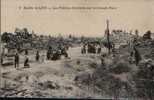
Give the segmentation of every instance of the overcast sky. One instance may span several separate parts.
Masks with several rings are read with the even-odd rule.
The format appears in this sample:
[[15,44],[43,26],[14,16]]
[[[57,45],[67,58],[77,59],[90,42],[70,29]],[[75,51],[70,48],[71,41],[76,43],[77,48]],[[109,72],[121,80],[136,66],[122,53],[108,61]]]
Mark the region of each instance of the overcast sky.
[[[2,2],[1,6],[2,4],[1,27],[3,33],[5,31],[10,32],[14,32],[15,28],[17,27],[22,28],[27,27],[30,31],[33,30],[37,33],[42,34],[47,34],[56,35],[60,33],[64,35],[71,34],[73,34],[79,36],[83,35],[86,36],[103,36],[105,28],[106,28],[106,19],[110,19],[110,29],[123,29],[127,31],[138,29],[141,35],[147,31],[148,30],[152,30],[150,31],[154,32],[154,0],[1,0]],[[73,6],[74,7],[114,7],[117,9],[105,9],[107,10],[101,9],[90,10],[80,9],[82,10],[76,9],[69,10],[67,9],[63,10],[61,9],[55,10],[51,9],[35,10],[28,10],[23,9],[24,5],[26,7],[39,7],[37,6],[55,7],[62,6],[69,7]]]

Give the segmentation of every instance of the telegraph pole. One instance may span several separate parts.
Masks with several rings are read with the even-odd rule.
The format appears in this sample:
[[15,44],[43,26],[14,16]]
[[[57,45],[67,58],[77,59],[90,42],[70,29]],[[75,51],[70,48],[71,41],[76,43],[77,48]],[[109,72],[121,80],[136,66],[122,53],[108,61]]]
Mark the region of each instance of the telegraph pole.
[[110,37],[109,24],[109,20],[106,20],[107,27],[105,33],[107,37],[105,38],[107,38],[108,50],[108,54],[110,54],[110,49],[111,49],[110,45],[111,47],[110,41]]

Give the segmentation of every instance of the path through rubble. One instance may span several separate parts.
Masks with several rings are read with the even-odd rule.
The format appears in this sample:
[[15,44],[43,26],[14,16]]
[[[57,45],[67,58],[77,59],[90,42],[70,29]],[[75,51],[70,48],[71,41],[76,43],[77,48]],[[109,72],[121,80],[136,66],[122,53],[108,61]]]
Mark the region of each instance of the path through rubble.
[[[20,68],[17,70],[12,66],[7,67],[2,69],[3,75],[3,86],[12,88],[15,87],[12,91],[9,91],[5,90],[7,91],[1,95],[4,96],[9,96],[22,97],[20,96],[29,97],[56,97],[75,98],[81,97],[84,98],[86,97],[103,98],[98,94],[93,93],[93,91],[90,91],[86,88],[82,88],[77,86],[74,81],[75,76],[79,73],[78,72],[73,66],[72,68],[73,64],[71,67],[67,66],[66,62],[71,62],[76,60],[80,60],[81,61],[88,58],[91,55],[82,55],[80,52],[81,48],[79,47],[75,47],[77,48],[70,48],[68,52],[70,59],[66,59],[62,58],[61,60],[53,61],[38,62],[34,62],[30,63],[30,68],[23,68],[23,64],[20,64]],[[80,72],[90,70],[88,67],[87,70],[80,70]],[[17,92],[20,91],[22,92],[18,92],[20,93]],[[26,90],[24,91],[21,90]],[[50,82],[50,86],[49,84]]]

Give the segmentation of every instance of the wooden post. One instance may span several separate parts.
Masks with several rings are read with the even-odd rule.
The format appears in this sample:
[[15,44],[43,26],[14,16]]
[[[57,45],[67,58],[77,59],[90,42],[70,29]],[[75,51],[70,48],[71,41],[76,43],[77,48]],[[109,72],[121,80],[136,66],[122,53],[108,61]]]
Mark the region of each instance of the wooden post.
[[110,38],[109,25],[109,20],[106,21],[107,27],[105,35],[106,34],[107,35],[107,39],[108,49],[108,54],[110,54],[110,48],[111,50],[110,45],[111,45],[110,42]]

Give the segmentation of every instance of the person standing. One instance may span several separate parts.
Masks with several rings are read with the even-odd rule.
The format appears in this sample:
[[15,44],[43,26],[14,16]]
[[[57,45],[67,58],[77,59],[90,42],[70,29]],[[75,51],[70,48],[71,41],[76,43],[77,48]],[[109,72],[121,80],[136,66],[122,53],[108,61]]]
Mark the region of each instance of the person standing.
[[0,62],[2,66],[3,64],[3,60],[4,54],[2,52],[1,57],[1,62]]
[[15,68],[19,68],[19,56],[17,52],[15,55],[15,62],[14,60],[15,64]]
[[101,52],[101,45],[99,44],[98,43],[97,54],[100,54]]
[[141,59],[142,59],[140,54],[138,50],[137,51],[136,47],[134,47],[134,53],[135,61],[136,67]]
[[81,51],[82,54],[85,54],[86,52],[86,45],[84,43]]
[[37,51],[36,56],[36,61],[39,61],[40,55],[39,56],[39,51]]
[[48,49],[46,55],[47,60],[51,59],[50,58],[50,51]]
[[106,67],[105,60],[106,54],[102,54],[100,59],[101,61],[101,65],[103,69],[106,69],[105,65]]
[[41,62],[44,62],[45,55],[43,53],[41,56]]
[[53,51],[52,47],[49,47],[47,51],[46,56],[47,60],[50,60],[51,59],[51,55],[53,52]]
[[115,45],[116,44],[112,43],[112,53],[115,53]]
[[61,49],[62,52],[60,53],[66,57],[64,58],[68,58],[68,54],[65,47]]
[[28,55],[28,50],[26,48],[25,53],[25,55]]

